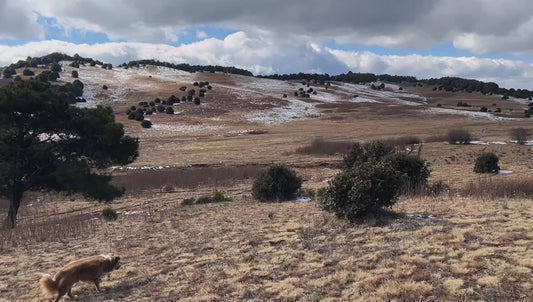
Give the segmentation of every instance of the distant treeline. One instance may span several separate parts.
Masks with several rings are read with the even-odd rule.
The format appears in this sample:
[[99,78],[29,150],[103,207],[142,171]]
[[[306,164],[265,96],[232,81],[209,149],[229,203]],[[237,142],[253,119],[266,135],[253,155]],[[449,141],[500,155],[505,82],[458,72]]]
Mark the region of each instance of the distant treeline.
[[103,65],[102,61],[95,60],[91,58],[84,58],[76,54],[74,56],[70,56],[62,53],[55,52],[41,57],[27,57],[26,60],[20,60],[10,65],[6,68],[16,69],[26,67],[34,67],[45,66],[62,61],[72,61],[77,62],[81,64],[99,65]]
[[369,83],[379,81],[394,83],[404,83],[416,85],[423,83],[430,86],[434,86],[436,90],[454,91],[477,92],[485,94],[496,94],[501,95],[505,98],[514,97],[523,99],[533,97],[533,91],[525,89],[516,89],[512,88],[508,89],[499,87],[495,82],[485,82],[472,79],[467,79],[456,77],[448,77],[425,79],[418,79],[412,76],[403,76],[384,74],[378,75],[371,73],[354,73],[350,72],[332,76],[328,74],[317,74],[301,73],[285,74],[281,75],[277,74],[262,76],[257,77],[281,80],[299,80],[314,81],[323,84],[329,81],[334,81],[350,83]]
[[248,76],[253,76],[253,73],[247,70],[234,67],[228,67],[216,65],[190,65],[185,63],[177,64],[167,62],[163,62],[156,60],[150,59],[152,60],[140,60],[132,61],[119,65],[119,67],[138,67],[142,65],[152,65],[166,67],[185,71],[193,73],[194,72],[222,72],[226,73],[243,75]]

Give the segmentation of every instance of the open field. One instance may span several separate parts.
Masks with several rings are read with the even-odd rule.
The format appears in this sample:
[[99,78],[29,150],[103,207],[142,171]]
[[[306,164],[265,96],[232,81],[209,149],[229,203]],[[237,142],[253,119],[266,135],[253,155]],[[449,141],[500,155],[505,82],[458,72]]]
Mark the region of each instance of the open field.
[[[75,286],[73,292],[80,296],[77,301],[433,301],[533,301],[533,201],[526,197],[466,198],[463,189],[470,183],[485,179],[472,171],[475,159],[480,152],[491,151],[499,155],[501,169],[512,171],[511,175],[490,176],[491,180],[525,181],[525,187],[533,177],[532,146],[513,143],[509,133],[514,127],[532,128],[533,121],[519,117],[528,103],[477,94],[434,91],[429,87],[388,86],[385,91],[375,91],[363,85],[333,83],[330,87],[311,85],[318,93],[307,98],[294,97],[294,92],[303,87],[302,82],[286,82],[217,73],[188,73],[150,66],[145,68],[107,71],[100,68],[84,67],[78,69],[90,104],[98,100],[114,108],[117,121],[124,124],[127,133],[140,138],[140,156],[132,166],[114,169],[115,183],[128,189],[126,195],[111,205],[122,214],[116,222],[101,221],[99,214],[105,206],[79,197],[37,192],[29,194],[20,211],[19,228],[13,231],[0,230],[0,301],[39,301],[43,298],[37,283],[41,273],[52,273],[71,260],[84,256],[112,252],[123,255],[124,266],[102,282],[105,292],[99,295],[90,283]],[[321,210],[315,201],[262,204],[251,198],[251,182],[268,165],[281,162],[292,167],[302,176],[304,189],[322,189],[337,172],[342,153],[325,154],[297,151],[318,139],[341,148],[350,142],[417,137],[425,141],[419,155],[432,165],[431,181],[443,181],[451,186],[451,193],[436,197],[404,197],[392,210],[397,214],[378,219],[370,217],[357,224],[347,223]],[[126,110],[139,102],[184,95],[179,86],[191,88],[194,81],[208,81],[212,86],[199,107],[190,102],[174,105],[175,115],[160,113],[149,117],[155,127],[143,130],[138,121],[127,120]],[[482,145],[454,145],[435,138],[456,127],[467,128]],[[216,191],[224,192],[232,201],[217,204],[184,206],[180,203],[187,198],[211,195]],[[503,108],[497,115],[478,112],[481,106]],[[72,81],[68,67],[61,75],[63,80]],[[474,107],[456,108],[457,101],[467,102]],[[0,202],[4,214],[5,203]]]

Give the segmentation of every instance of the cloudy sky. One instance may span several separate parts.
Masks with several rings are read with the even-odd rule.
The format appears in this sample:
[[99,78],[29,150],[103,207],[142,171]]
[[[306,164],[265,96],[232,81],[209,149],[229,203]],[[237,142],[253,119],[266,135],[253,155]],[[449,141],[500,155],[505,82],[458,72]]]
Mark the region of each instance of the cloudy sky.
[[336,74],[348,71],[413,75],[422,78],[449,76],[458,76],[496,82],[505,87],[533,89],[533,5],[527,0],[250,0],[0,0],[0,67],[30,56],[39,56],[55,51],[95,58],[116,64],[135,59],[155,59],[178,63],[231,65],[247,69],[256,74],[307,72]]

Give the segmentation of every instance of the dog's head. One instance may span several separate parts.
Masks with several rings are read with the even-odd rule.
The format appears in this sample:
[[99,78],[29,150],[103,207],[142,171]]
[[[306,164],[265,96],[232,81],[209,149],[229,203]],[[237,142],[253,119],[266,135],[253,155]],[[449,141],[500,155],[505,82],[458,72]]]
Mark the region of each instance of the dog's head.
[[108,272],[119,269],[121,267],[120,260],[120,256],[115,254],[112,254],[107,256],[106,259],[108,262]]

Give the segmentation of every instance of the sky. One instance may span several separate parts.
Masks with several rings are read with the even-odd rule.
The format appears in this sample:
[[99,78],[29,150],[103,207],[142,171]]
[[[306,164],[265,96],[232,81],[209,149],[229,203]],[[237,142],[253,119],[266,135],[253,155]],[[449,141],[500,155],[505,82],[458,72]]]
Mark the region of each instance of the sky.
[[419,78],[454,76],[495,82],[504,87],[533,89],[533,5],[527,0],[292,0],[111,0],[0,0],[0,67],[30,56],[40,56],[53,52],[81,55],[116,64],[138,59],[154,59],[176,63],[224,65],[248,69],[255,74],[310,72],[336,74],[352,71],[415,76]]

